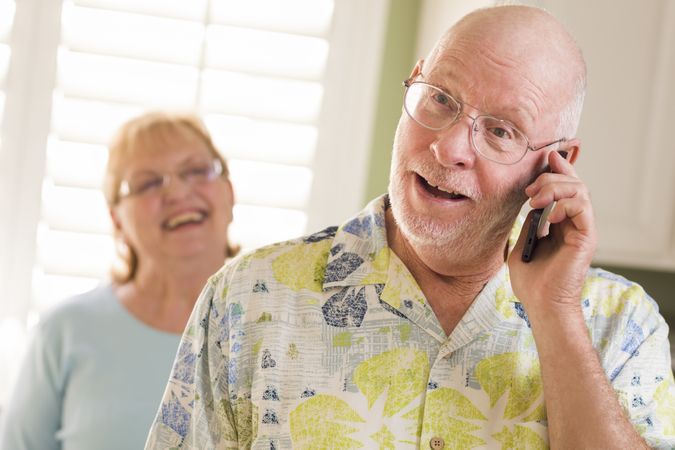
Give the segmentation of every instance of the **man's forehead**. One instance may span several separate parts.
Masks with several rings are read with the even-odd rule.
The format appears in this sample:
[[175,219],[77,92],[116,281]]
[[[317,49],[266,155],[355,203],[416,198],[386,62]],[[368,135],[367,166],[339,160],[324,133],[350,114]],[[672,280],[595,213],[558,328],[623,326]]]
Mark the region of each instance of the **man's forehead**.
[[550,14],[537,8],[515,6],[487,8],[466,16],[447,31],[434,46],[423,65],[422,71],[428,81],[439,86],[463,101],[486,113],[512,121],[524,132],[528,128],[541,128],[541,121],[557,121],[557,114],[570,103],[575,96],[583,99],[583,91],[585,84],[585,64],[579,48],[564,27]]

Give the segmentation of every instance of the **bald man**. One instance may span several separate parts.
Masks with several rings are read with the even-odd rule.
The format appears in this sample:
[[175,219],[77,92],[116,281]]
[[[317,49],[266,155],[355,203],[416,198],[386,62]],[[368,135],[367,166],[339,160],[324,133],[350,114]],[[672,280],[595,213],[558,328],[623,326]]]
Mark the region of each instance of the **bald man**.
[[[566,30],[548,13],[528,6],[486,8],[469,14],[444,34],[426,59],[418,61],[405,83],[402,113],[395,136],[389,193],[372,201],[360,214],[342,224],[296,240],[269,246],[239,257],[216,274],[203,291],[186,331],[146,448],[406,448],[639,448],[675,446],[675,391],[667,337],[668,329],[654,302],[640,286],[603,270],[590,268],[597,239],[589,193],[573,168],[581,149],[576,133],[584,97],[586,68],[580,51]],[[541,228],[532,220],[553,201],[555,206]],[[537,212],[518,220],[520,208],[527,201]]]

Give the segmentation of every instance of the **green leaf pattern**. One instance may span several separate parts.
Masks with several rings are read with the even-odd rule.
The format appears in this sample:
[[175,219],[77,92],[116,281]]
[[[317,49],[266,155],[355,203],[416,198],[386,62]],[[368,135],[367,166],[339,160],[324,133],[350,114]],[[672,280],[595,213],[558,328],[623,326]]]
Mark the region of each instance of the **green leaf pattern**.
[[365,422],[345,401],[329,395],[317,395],[304,402],[290,413],[290,425],[294,449],[328,449],[343,450],[363,448],[363,443],[348,436],[358,430],[356,423]]
[[[322,394],[308,399],[291,412],[291,435],[295,449],[333,448],[337,449],[368,448],[390,449],[416,442],[426,442],[433,437],[443,437],[448,448],[468,449],[486,445],[489,438],[493,444],[499,443],[505,448],[539,449],[548,447],[546,441],[537,431],[522,424],[531,420],[544,419],[543,395],[538,362],[534,355],[523,353],[508,353],[496,355],[481,361],[476,365],[475,374],[482,389],[476,391],[473,401],[455,389],[442,387],[427,391],[427,387],[421,380],[427,380],[430,370],[427,353],[409,348],[398,348],[380,354],[359,364],[353,374],[353,381],[366,401],[369,415],[360,414],[346,401],[336,396]],[[379,431],[362,440],[355,437],[373,425],[366,419],[371,416],[383,418]],[[387,418],[406,421],[409,425],[405,430],[393,430],[386,425]],[[495,411],[501,411],[502,421],[495,419]],[[488,425],[491,430],[501,430],[489,436]]]
[[318,242],[309,243],[305,245],[292,247],[292,248],[274,259],[272,266],[273,273],[276,280],[296,292],[304,289],[315,292],[321,292],[326,267],[326,263],[331,244],[331,240],[323,240]]
[[391,417],[424,392],[426,385],[426,380],[429,369],[428,359],[425,353],[419,352],[406,348],[399,348],[378,355],[359,365],[354,373],[354,381],[368,401],[368,407],[371,408],[375,402],[386,390],[387,394],[384,409],[384,417]]
[[526,412],[534,402],[540,398],[543,390],[538,359],[533,354],[529,359],[527,354],[514,352],[498,355],[481,361],[477,364],[475,372],[480,384],[490,397],[490,406],[493,407],[508,389],[508,398],[504,415],[505,419],[512,419]]

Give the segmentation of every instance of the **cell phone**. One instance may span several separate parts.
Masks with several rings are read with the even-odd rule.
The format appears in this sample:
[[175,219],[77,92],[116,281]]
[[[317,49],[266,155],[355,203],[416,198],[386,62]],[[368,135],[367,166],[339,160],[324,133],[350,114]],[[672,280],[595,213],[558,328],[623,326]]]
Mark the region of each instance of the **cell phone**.
[[[545,208],[541,208],[533,210],[532,219],[530,222],[525,243],[523,250],[521,259],[525,262],[529,262],[533,259],[535,250],[539,239],[542,237],[542,232],[546,225],[548,217],[550,213],[555,205],[554,201]],[[558,152],[563,158],[567,159],[568,151],[559,150]]]

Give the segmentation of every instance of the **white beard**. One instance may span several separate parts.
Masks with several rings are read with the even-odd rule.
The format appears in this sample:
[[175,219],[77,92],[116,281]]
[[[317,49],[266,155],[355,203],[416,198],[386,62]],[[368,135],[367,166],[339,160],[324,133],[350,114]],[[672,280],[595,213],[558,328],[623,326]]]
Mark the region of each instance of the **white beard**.
[[406,190],[411,189],[411,173],[403,169],[400,164],[394,164],[389,186],[389,195],[393,217],[402,234],[414,248],[424,248],[440,256],[451,254],[455,257],[466,258],[495,250],[494,246],[504,246],[510,230],[519,211],[526,198],[523,190],[532,180],[526,181],[509,189],[505,187],[489,198],[482,196],[475,187],[468,185],[461,172],[451,172],[441,168],[433,161],[424,161],[411,169],[423,174],[435,183],[440,183],[445,186],[451,186],[469,197],[478,207],[475,212],[448,223],[443,218],[414,211],[410,203],[406,198]]

